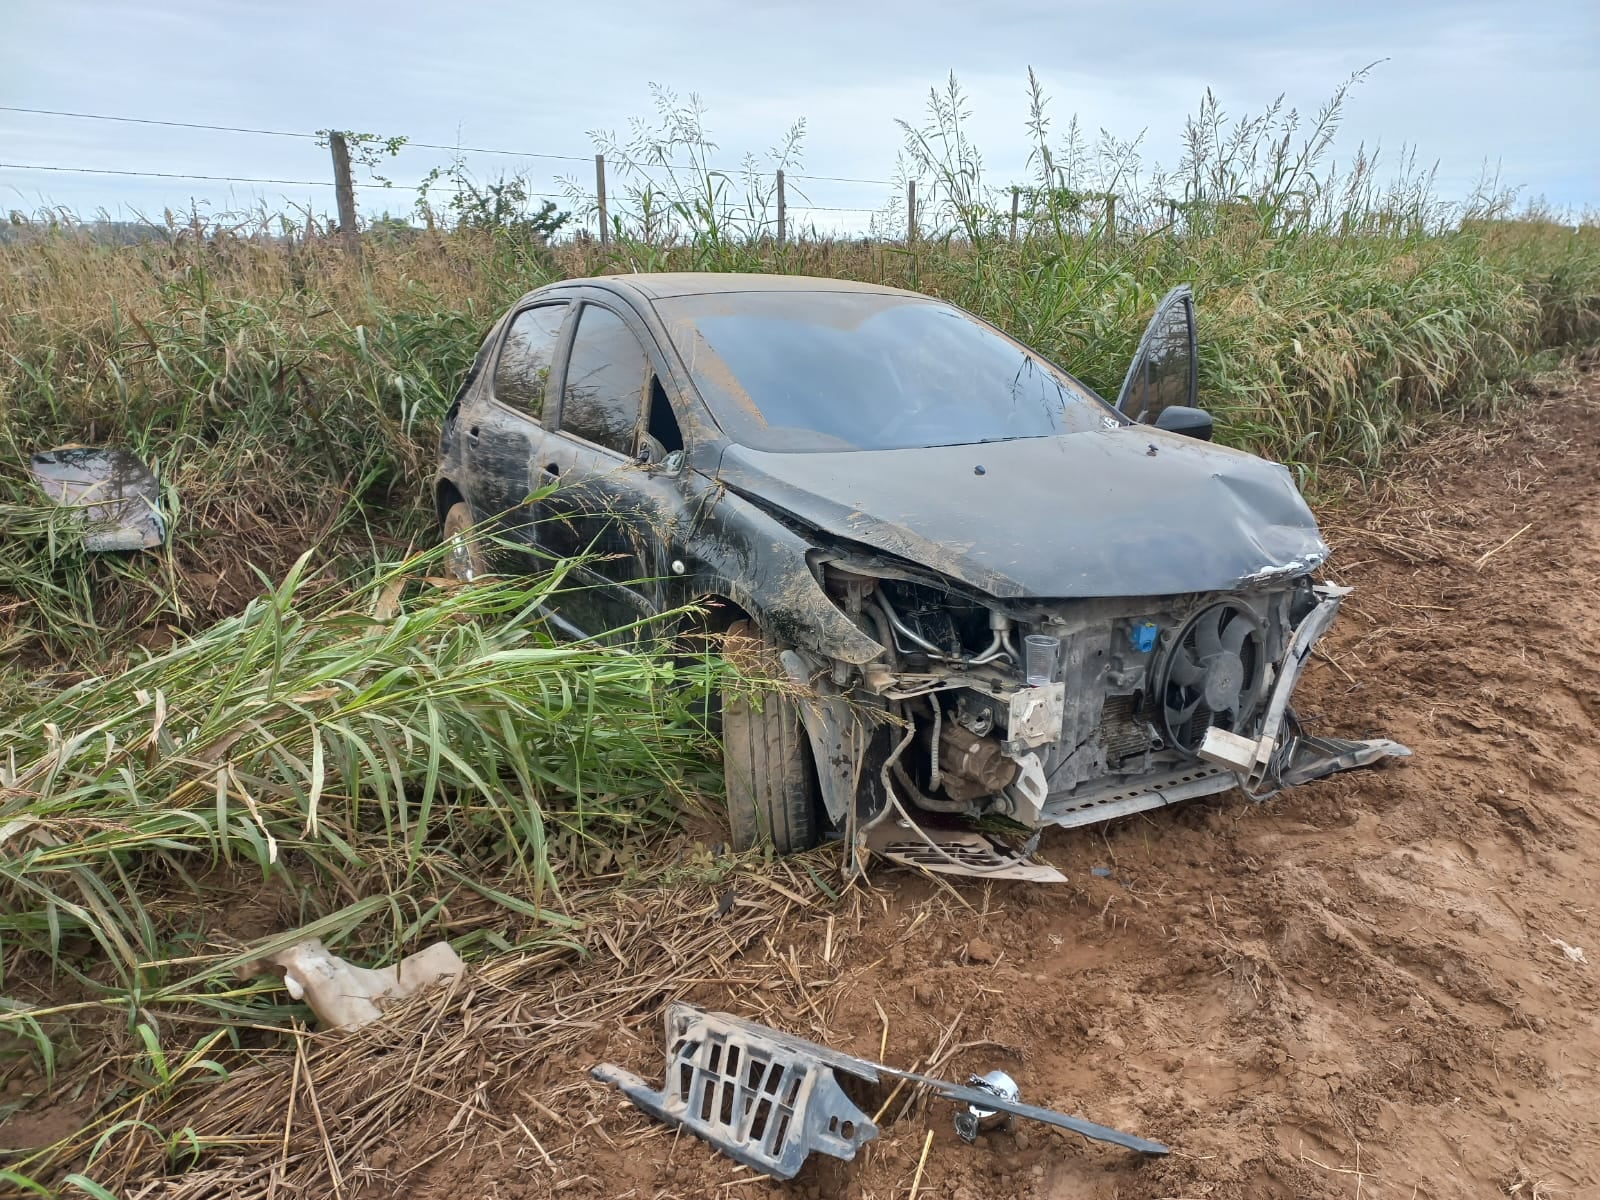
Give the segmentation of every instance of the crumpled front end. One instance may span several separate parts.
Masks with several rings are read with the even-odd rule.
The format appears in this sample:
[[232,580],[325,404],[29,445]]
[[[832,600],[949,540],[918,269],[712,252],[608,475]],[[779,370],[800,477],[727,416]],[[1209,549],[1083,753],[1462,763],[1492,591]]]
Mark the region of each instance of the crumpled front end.
[[[1255,797],[1410,751],[1394,742],[1317,738],[1302,729],[1291,707],[1292,694],[1317,641],[1331,626],[1347,589],[1312,582],[1308,574],[1263,579],[1246,589],[1162,597],[1000,603],[883,569],[881,561],[825,564],[823,576],[836,603],[887,648],[848,688],[835,677],[806,717],[834,817],[854,816],[862,841],[881,852],[939,871],[1039,878],[1036,866],[1001,851],[977,828],[1080,826],[1239,787]],[[816,683],[819,675],[795,655],[789,670]]]

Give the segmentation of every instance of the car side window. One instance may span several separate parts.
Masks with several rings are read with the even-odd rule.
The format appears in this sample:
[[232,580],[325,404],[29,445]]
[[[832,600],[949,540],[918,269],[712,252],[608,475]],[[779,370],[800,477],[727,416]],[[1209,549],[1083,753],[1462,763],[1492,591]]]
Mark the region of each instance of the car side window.
[[569,306],[563,303],[534,307],[517,314],[507,332],[497,363],[494,378],[494,394],[496,399],[538,419],[542,413],[549,377],[560,331]]
[[617,314],[596,305],[586,305],[581,311],[568,360],[560,421],[562,430],[630,457],[635,453],[644,389],[650,373],[648,356],[638,339]]

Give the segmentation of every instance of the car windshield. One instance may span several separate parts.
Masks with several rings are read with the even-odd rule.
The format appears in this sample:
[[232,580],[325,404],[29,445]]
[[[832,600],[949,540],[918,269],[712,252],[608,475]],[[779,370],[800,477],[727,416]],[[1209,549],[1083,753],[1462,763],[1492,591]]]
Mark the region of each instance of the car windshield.
[[1082,384],[992,328],[945,303],[911,296],[857,292],[752,291],[674,297],[656,303],[694,380],[727,436],[754,449],[781,451],[876,450],[955,445],[1087,431],[1117,422],[1110,408]]

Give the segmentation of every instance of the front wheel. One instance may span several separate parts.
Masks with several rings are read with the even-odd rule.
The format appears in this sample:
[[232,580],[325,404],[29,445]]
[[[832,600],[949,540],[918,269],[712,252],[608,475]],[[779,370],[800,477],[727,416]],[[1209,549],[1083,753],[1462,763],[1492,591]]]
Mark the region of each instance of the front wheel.
[[475,523],[470,505],[464,500],[455,503],[448,511],[443,522],[444,570],[449,577],[461,583],[472,583],[490,574],[488,557],[481,540],[470,532]]
[[[796,853],[816,846],[820,840],[820,789],[810,747],[795,698],[778,689],[753,698],[747,690],[724,690],[721,708],[724,764],[730,829],[734,848],[743,852],[767,841],[781,854]],[[737,664],[753,664],[757,670],[771,670],[777,650],[749,620],[738,621],[726,632],[725,655]]]

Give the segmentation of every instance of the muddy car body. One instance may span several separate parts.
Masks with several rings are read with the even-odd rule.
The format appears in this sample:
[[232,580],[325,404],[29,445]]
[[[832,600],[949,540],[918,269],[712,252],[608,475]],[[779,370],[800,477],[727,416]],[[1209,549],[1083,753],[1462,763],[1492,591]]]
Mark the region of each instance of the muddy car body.
[[810,697],[726,708],[730,810],[737,838],[799,849],[827,828],[895,830],[946,868],[972,856],[929,828],[992,814],[1032,827],[1088,823],[1242,785],[1259,794],[1404,751],[1390,742],[1334,742],[1304,735],[1288,704],[1302,665],[1337,611],[1342,589],[1312,581],[1329,550],[1285,468],[1209,442],[1211,420],[1196,408],[1193,301],[1180,287],[1158,307],[1115,405],[996,329],[942,301],[867,284],[778,276],[656,274],[561,282],[525,296],[491,332],[445,422],[436,498],[456,573],[468,578],[490,566],[468,528],[492,518],[539,557],[586,558],[554,621],[572,636],[593,636],[693,601],[708,601],[717,626],[768,647]]

